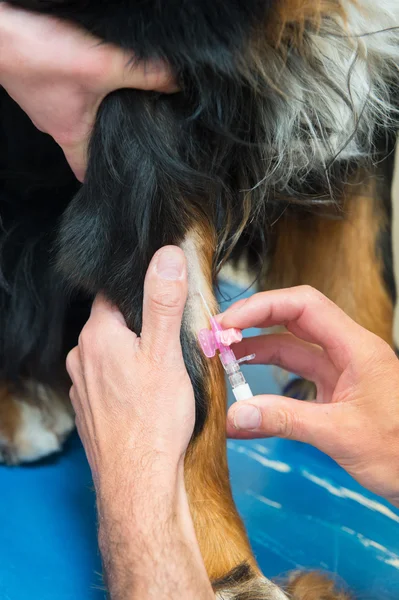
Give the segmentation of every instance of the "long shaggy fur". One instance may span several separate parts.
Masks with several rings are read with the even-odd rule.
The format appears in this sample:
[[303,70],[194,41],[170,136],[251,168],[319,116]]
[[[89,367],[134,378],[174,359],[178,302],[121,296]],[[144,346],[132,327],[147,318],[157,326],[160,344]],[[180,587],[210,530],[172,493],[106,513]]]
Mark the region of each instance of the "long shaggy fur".
[[[213,277],[235,248],[241,253],[243,244],[255,248],[264,260],[269,248],[268,229],[292,203],[308,209],[337,201],[355,166],[383,159],[399,120],[399,2],[391,0],[376,5],[372,0],[273,1],[269,0],[121,0],[111,4],[106,0],[15,0],[13,4],[74,21],[102,39],[133,51],[138,59],[161,59],[170,62],[182,91],[171,96],[125,89],[112,93],[101,104],[91,142],[89,164],[85,184],[80,190],[56,146],[33,127],[5,93],[0,94],[1,252],[0,289],[0,376],[9,382],[29,377],[45,382],[52,377],[60,361],[65,331],[84,320],[88,300],[101,290],[121,308],[131,328],[140,333],[144,274],[152,254],[165,243],[181,244],[186,233],[199,222],[217,238]],[[195,391],[197,411],[196,436],[202,431],[207,415],[203,360],[187,326],[181,332],[185,358]],[[262,580],[254,583],[253,593],[236,594],[233,598],[261,598]],[[21,141],[28,150],[20,155]]]
[[[245,231],[245,244],[256,239],[261,256],[267,256],[267,229],[285,209],[287,202],[310,206],[337,199],[354,163],[381,159],[381,143],[397,123],[399,38],[399,5],[393,0],[376,7],[371,0],[315,3],[315,9],[304,10],[305,2],[296,3],[304,19],[281,18],[281,33],[278,40],[267,34],[268,23],[279,22],[278,3],[256,0],[231,3],[219,0],[165,3],[124,1],[113,6],[111,19],[108,3],[76,0],[22,0],[16,4],[73,20],[105,40],[133,50],[139,59],[161,58],[170,61],[183,90],[172,97],[144,92],[118,91],[103,100],[93,136],[87,182],[63,216],[58,265],[69,283],[94,293],[103,288],[127,313],[139,305],[144,272],[152,252],[164,242],[178,243],[189,225],[203,217],[218,231],[218,250],[215,260],[215,274]],[[135,266],[137,290],[125,291],[125,277]]]

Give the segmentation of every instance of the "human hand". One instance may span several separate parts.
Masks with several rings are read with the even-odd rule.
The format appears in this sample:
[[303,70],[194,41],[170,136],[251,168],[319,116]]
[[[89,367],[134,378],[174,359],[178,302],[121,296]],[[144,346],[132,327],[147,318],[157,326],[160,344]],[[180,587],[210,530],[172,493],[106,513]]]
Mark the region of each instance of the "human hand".
[[372,491],[399,505],[399,364],[394,352],[385,342],[357,324],[323,295],[309,286],[261,293],[235,304],[219,317],[223,328],[271,327],[284,324],[289,333],[265,335],[245,339],[235,347],[235,353],[240,357],[256,352],[256,363],[277,365],[314,382],[317,387],[317,402],[304,402],[271,395],[258,396],[244,402],[235,403],[228,412],[227,429],[229,437],[247,439],[265,437],[283,437],[311,444],[332,457],[358,481]]
[[169,246],[157,251],[147,271],[144,290],[142,333],[139,337],[128,329],[120,312],[100,296],[95,300],[90,317],[80,336],[78,345],[67,357],[67,368],[73,383],[70,394],[76,414],[76,424],[90,463],[95,483],[128,467],[136,481],[141,474],[148,478],[155,467],[157,475],[169,477],[171,472],[183,467],[183,459],[193,431],[195,418],[194,394],[182,355],[180,340],[181,322],[187,295],[187,272],[184,254],[179,248]]
[[70,394],[76,414],[76,424],[90,464],[96,489],[99,524],[99,543],[110,594],[114,599],[175,597],[203,599],[214,598],[195,534],[184,483],[184,456],[193,432],[195,419],[194,392],[184,363],[180,341],[181,322],[187,295],[187,271],[185,258],[181,249],[169,246],[157,251],[150,264],[145,278],[142,331],[139,338],[128,329],[120,312],[100,296],[94,302],[91,315],[80,336],[78,346],[68,354],[67,367],[73,383]]
[[166,92],[175,91],[172,75],[164,63],[141,63],[131,64],[132,57],[124,51],[109,44],[104,44],[83,30],[64,21],[14,8],[0,1],[0,83],[27,114],[38,129],[52,136],[62,148],[69,163],[77,178],[83,182],[86,168],[88,144],[98,108],[106,95],[115,90],[123,88],[133,88]]

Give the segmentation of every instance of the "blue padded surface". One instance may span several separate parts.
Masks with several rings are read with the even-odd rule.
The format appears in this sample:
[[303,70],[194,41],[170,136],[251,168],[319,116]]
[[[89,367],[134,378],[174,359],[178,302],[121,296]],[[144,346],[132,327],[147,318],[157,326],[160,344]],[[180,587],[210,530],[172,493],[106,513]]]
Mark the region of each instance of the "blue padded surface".
[[[399,598],[399,512],[358,485],[328,458],[310,447],[284,439],[248,442],[229,441],[229,458],[235,498],[246,524],[254,550],[266,575],[272,578],[299,567],[328,569],[343,578],[352,590],[368,600],[389,600]],[[100,578],[101,565],[96,540],[95,502],[90,473],[80,442],[76,435],[70,439],[61,455],[34,466],[14,468],[0,467],[0,600],[99,600],[105,597]],[[269,368],[255,366],[244,368],[254,392],[279,392],[274,371]],[[234,297],[238,292],[235,287],[222,284],[222,297]]]

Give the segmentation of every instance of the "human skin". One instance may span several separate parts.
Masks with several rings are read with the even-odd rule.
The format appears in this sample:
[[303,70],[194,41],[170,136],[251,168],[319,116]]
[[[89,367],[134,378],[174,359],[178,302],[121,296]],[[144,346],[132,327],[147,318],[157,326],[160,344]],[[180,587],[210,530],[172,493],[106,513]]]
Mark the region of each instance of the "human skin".
[[83,182],[86,170],[88,145],[98,109],[104,97],[116,89],[129,88],[158,91],[168,93],[176,90],[172,74],[163,62],[135,62],[133,56],[114,46],[102,43],[82,29],[63,21],[50,17],[31,13],[0,2],[0,84],[25,112],[39,130],[48,134],[60,145],[72,169],[79,180]]
[[278,396],[262,395],[233,405],[228,412],[227,433],[232,438],[248,439],[266,437],[283,437],[311,444],[330,456],[366,488],[399,506],[399,363],[393,350],[382,340],[357,324],[335,305],[319,292],[307,286],[260,293],[230,307],[219,319],[224,328],[235,327],[241,329],[252,327],[266,328],[284,324],[288,333],[265,335],[245,339],[234,347],[238,358],[255,352],[257,358],[252,362],[276,365],[315,382],[317,387],[317,402],[303,402]]
[[99,541],[108,587],[113,600],[184,598],[188,600],[206,600],[214,596],[200,553],[189,509],[184,482],[184,456],[193,432],[195,417],[194,393],[184,363],[180,341],[181,322],[187,294],[187,270],[184,254],[179,248],[166,247],[155,255],[149,267],[145,282],[142,331],[139,337],[128,329],[120,312],[101,297],[96,298],[90,317],[81,334],[78,346],[68,356],[67,367],[73,383],[70,395],[76,414],[76,424],[90,464],[95,484],[99,519]]
[[[214,597],[200,554],[188,506],[183,473],[184,456],[193,431],[195,412],[193,391],[184,364],[180,342],[180,327],[187,291],[186,265],[182,251],[169,246],[156,254],[148,270],[145,285],[142,334],[138,337],[128,329],[120,312],[101,297],[96,298],[90,318],[80,337],[78,346],[68,356],[67,367],[72,380],[71,397],[76,413],[76,423],[89,460],[96,489],[99,518],[99,541],[112,600],[180,597],[198,599]],[[259,396],[233,405],[228,413],[227,432],[231,437],[248,439],[271,436],[280,436],[312,444],[328,454],[365,486],[398,506],[399,406],[398,398],[399,370],[396,356],[384,342],[355,323],[323,295],[308,286],[258,294],[237,303],[218,318],[224,328],[267,327],[284,324],[289,333],[246,338],[234,347],[238,357],[255,352],[257,363],[275,364],[315,381],[318,392],[316,403],[306,403],[271,395]]]

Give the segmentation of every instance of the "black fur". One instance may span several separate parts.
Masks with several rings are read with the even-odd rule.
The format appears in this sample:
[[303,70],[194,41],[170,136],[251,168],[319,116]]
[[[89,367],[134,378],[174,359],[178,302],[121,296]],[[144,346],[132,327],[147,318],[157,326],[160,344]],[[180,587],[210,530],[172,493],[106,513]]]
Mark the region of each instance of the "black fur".
[[218,592],[224,589],[230,589],[234,587],[243,583],[246,583],[254,577],[250,567],[247,563],[243,563],[239,565],[233,570],[226,574],[226,576],[213,582],[213,588],[214,592]]
[[[79,186],[65,162],[61,150],[49,137],[37,131],[22,111],[0,88],[0,113],[1,117],[0,136],[0,378],[17,384],[21,377],[30,377],[55,385],[59,378],[60,359],[63,355],[64,323],[67,318],[66,309],[67,299],[60,276],[50,265],[60,215]],[[72,336],[67,346],[76,341],[76,336]]]
[[248,564],[244,563],[235,568],[224,577],[218,580],[213,582],[213,589],[215,593],[220,594],[217,596],[223,600],[224,596],[223,592],[226,592],[226,598],[231,598],[234,593],[234,600],[264,600],[272,597],[270,589],[270,581],[260,578],[259,575],[253,572]]
[[[123,0],[111,4],[106,0],[19,0],[12,4],[62,17],[81,25],[104,40],[134,51],[138,59],[165,59],[172,65],[182,91],[171,96],[123,89],[108,96],[101,105],[93,134],[86,183],[80,189],[57,146],[47,137],[37,131],[4,92],[0,93],[0,215],[2,219],[0,301],[0,377],[10,380],[28,376],[49,381],[56,371],[62,352],[64,333],[82,326],[89,301],[101,290],[120,307],[130,327],[140,333],[143,280],[151,256],[162,244],[179,243],[189,228],[199,220],[217,231],[219,243],[213,273],[236,244],[242,230],[244,243],[256,248],[263,261],[267,251],[267,229],[284,210],[289,192],[290,202],[309,205],[331,200],[331,186],[341,186],[350,167],[337,160],[322,177],[319,172],[309,173],[299,189],[293,185],[280,190],[273,186],[255,185],[264,178],[265,163],[273,164],[273,141],[264,116],[273,122],[276,91],[263,82],[257,87],[258,76],[245,59],[247,47],[257,25],[266,21],[272,0]],[[203,359],[192,336],[183,329],[182,340],[187,366],[195,388],[197,408],[196,434],[201,430],[206,418],[203,383]],[[254,187],[249,214],[244,199],[246,191]],[[84,295],[82,310],[73,297],[78,289]],[[264,153],[270,141],[270,155]]]
[[[151,256],[163,244],[180,242],[188,228],[199,219],[208,221],[209,226],[223,228],[226,203],[236,202],[237,224],[242,220],[239,198],[232,199],[226,190],[234,171],[234,143],[227,136],[234,120],[236,135],[247,125],[233,113],[243,114],[243,95],[237,76],[236,55],[250,34],[252,21],[262,17],[269,3],[260,0],[227,2],[210,0],[198,2],[120,2],[110,7],[108,2],[15,2],[20,6],[57,15],[79,23],[103,39],[133,50],[138,58],[168,58],[185,92],[171,96],[123,90],[110,95],[101,105],[92,140],[86,183],[72,200],[77,187],[60,153],[47,137],[34,131],[27,119],[3,92],[1,118],[1,135],[9,137],[3,143],[1,213],[4,231],[1,242],[3,271],[1,298],[1,376],[9,381],[28,376],[48,381],[56,371],[60,355],[68,299],[60,281],[67,282],[69,290],[83,290],[90,300],[100,289],[121,308],[129,324],[136,332],[140,332],[143,279]],[[206,417],[202,376],[202,358],[192,337],[182,331],[184,353],[196,394],[197,408],[196,433],[200,432]],[[31,142],[22,158],[16,156],[26,138]]]
[[381,201],[380,206],[385,220],[384,227],[381,229],[377,245],[377,254],[380,259],[383,266],[383,273],[386,286],[395,307],[397,299],[397,291],[394,273],[392,227],[392,184],[394,175],[395,163],[395,158],[396,136],[392,135],[387,142],[386,148],[387,154],[387,158],[383,161],[379,167],[379,177],[377,181],[377,194]]

